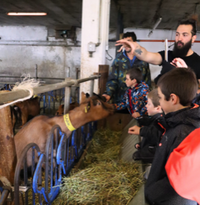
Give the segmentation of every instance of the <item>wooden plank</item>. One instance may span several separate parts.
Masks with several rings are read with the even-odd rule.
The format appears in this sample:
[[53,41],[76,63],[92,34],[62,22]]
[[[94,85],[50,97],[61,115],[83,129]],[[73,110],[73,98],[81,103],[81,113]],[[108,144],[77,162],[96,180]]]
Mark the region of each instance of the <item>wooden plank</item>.
[[106,84],[108,77],[109,65],[99,65],[99,73],[101,76],[99,79],[99,94],[101,95],[105,92],[106,88]]

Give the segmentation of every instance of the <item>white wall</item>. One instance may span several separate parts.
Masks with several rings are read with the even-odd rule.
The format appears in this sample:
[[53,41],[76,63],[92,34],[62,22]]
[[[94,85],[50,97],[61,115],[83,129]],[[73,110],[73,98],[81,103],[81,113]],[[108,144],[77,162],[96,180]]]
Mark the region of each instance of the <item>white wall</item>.
[[68,40],[62,39],[55,39],[55,37],[48,37],[48,30],[46,27],[36,26],[5,26],[0,28],[0,38],[1,36],[0,45],[0,75],[20,76],[25,73],[31,75],[31,77],[35,77],[35,69],[37,63],[38,69],[38,77],[61,78],[69,77],[76,78],[76,68],[80,68],[80,45],[76,46]]

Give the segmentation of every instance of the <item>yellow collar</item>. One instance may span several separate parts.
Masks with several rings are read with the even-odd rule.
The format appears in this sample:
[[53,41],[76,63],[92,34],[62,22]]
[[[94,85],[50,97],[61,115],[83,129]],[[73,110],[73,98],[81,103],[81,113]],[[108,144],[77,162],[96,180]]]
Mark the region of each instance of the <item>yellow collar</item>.
[[69,118],[69,114],[67,113],[68,114],[63,115],[64,121],[67,128],[71,131],[72,131],[76,130],[71,123],[71,122]]

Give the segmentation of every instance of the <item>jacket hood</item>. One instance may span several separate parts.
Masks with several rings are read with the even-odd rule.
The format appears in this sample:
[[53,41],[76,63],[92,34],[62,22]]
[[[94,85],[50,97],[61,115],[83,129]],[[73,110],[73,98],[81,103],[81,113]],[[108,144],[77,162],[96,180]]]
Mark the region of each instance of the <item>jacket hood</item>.
[[194,106],[190,108],[186,108],[175,112],[170,113],[165,116],[167,127],[173,128],[180,124],[191,125],[197,128],[200,127],[200,107]]

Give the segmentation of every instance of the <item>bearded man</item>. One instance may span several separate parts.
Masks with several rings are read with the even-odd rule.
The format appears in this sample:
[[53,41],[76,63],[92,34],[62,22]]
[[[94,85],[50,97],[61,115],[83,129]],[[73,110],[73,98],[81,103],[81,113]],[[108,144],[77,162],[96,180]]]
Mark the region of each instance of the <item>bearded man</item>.
[[200,84],[200,56],[191,49],[192,44],[193,44],[196,39],[196,20],[194,19],[187,19],[189,20],[181,21],[179,24],[176,30],[176,34],[174,47],[173,51],[168,51],[168,62],[165,61],[165,51],[162,51],[155,53],[147,51],[146,49],[135,42],[127,42],[127,41],[123,39],[118,41],[117,42],[116,46],[121,45],[125,46],[129,46],[131,49],[131,53],[132,53],[139,59],[146,62],[156,65],[160,65],[162,66],[161,73],[155,78],[155,82],[156,84],[160,76],[169,71],[175,67],[189,67],[194,71],[199,82]]

